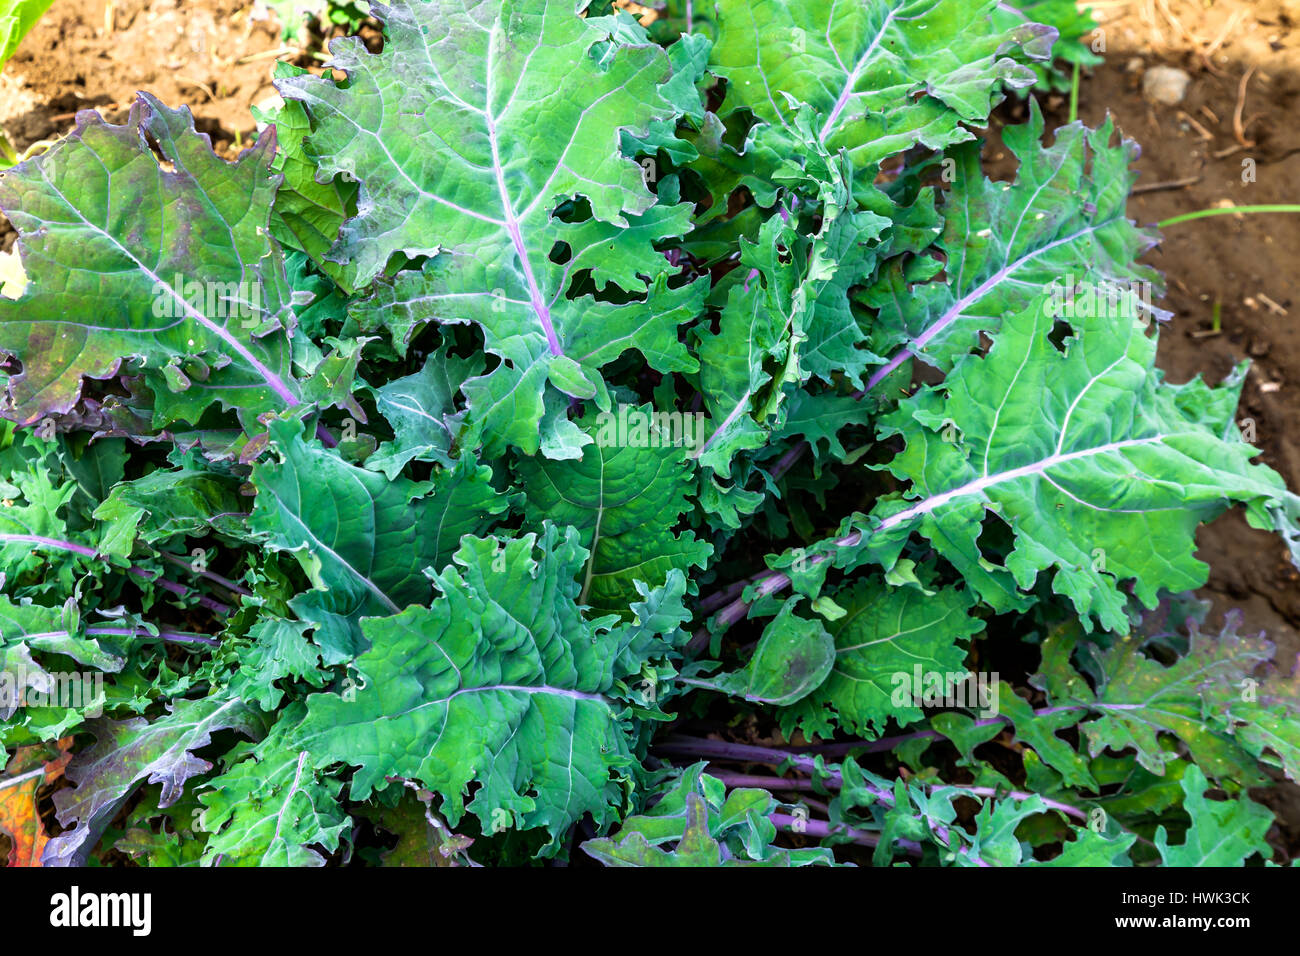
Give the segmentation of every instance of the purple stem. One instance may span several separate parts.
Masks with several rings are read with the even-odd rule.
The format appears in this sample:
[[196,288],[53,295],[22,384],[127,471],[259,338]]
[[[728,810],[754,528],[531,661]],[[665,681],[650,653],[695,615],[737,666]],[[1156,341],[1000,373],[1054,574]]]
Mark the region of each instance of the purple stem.
[[[929,739],[934,740],[947,739],[945,735],[934,729],[924,729],[905,734],[882,738],[872,741],[861,740],[820,744],[790,745],[792,752],[803,754],[814,754],[826,757],[842,757],[859,754],[891,752],[899,746],[914,740]],[[1122,710],[1137,709],[1142,705],[1126,704],[1106,704],[1099,701],[1087,704],[1061,705],[1036,709],[1031,712],[1033,717],[1041,717],[1069,711],[1090,709],[1105,710]],[[972,728],[1011,724],[1010,718],[1001,716],[973,721]]]
[[[757,582],[767,580],[776,574],[770,570],[765,570],[733,584],[720,592],[716,592],[702,600],[699,607],[700,612],[706,615],[730,601],[738,601],[746,588]],[[689,653],[698,655],[709,645],[710,633],[707,628],[701,628],[692,637],[686,646]],[[747,610],[749,604],[741,602]]]
[[808,441],[801,441],[786,452],[770,471],[771,476],[774,481],[778,481],[785,475],[810,447]]
[[[1079,458],[1160,441],[1167,436],[1157,436],[1149,438],[1126,439],[1088,449],[1067,453],[1056,453],[1031,465],[1009,470],[993,477],[988,476],[924,499],[901,511],[894,512],[867,531],[854,531],[830,542],[831,550],[817,553],[806,560],[814,565],[828,561],[836,549],[855,547],[871,536],[896,528],[920,516],[931,514],[941,506],[964,495],[981,494],[992,484],[1025,475],[1044,475],[1053,467]],[[726,628],[747,616],[749,605],[742,597],[728,605],[717,615],[716,622],[719,627]],[[758,585],[757,596],[764,596],[780,591],[791,584],[791,580],[786,574],[778,574],[766,579]]]
[[35,535],[0,533],[0,542],[30,543],[39,546],[62,550],[93,558],[99,555],[93,548],[66,541]]
[[[796,757],[795,753],[770,750],[764,748],[693,738],[677,737],[656,745],[656,749],[667,750],[681,754],[696,753],[701,756],[708,756],[707,750],[714,749],[719,755],[716,759],[734,759],[749,762],[775,762],[772,757]],[[978,796],[1024,800],[1038,796],[1046,808],[1056,810],[1081,821],[1088,821],[1088,813],[1081,808],[1023,791],[1000,791],[995,788],[954,784],[923,784],[929,790],[948,787]],[[776,790],[814,791],[813,781],[711,771],[713,775],[730,787],[746,787]],[[831,745],[818,751],[824,756],[830,748],[853,747],[870,751],[889,749],[880,745],[928,736],[940,736],[934,731],[922,731],[917,733],[867,742]],[[1036,710],[1033,714],[1040,715],[1081,708],[1084,704]],[[842,787],[842,774],[833,770],[825,782],[827,786]],[[829,835],[814,830],[814,821],[805,821],[807,833],[820,836]],[[977,722],[976,727],[1002,722],[1001,717]],[[919,851],[919,845],[900,840],[897,844],[909,849],[914,846]],[[1153,846],[1152,841],[1136,833],[1139,842]],[[768,760],[759,759],[759,754],[768,754]],[[868,787],[879,798],[881,791]],[[801,770],[807,764],[795,763]]]
[[[926,328],[909,344],[900,348],[885,365],[875,371],[868,380],[864,388],[852,394],[854,398],[861,399],[908,360],[917,357],[917,353],[924,350],[930,341],[955,322],[967,308],[976,303],[1024,265],[1053,249],[1095,232],[1108,223],[1094,224],[1054,241],[1005,265],[982,283],[948,308],[937,320]],[[806,442],[789,451],[777,464],[773,477],[779,479],[804,453],[808,447]],[[823,140],[843,103],[837,103],[837,108],[823,129]],[[841,99],[849,92],[851,82]]]
[[178,631],[160,627],[158,636],[165,641],[184,644],[200,644],[211,647],[219,647],[221,643],[219,639],[206,635]]
[[946,785],[955,787],[966,793],[997,799],[1004,799],[1027,800],[1037,795],[1046,808],[1055,810],[1084,821],[1088,819],[1087,812],[1077,807],[1046,798],[1039,795],[1021,791],[1000,791],[995,788],[960,785]]
[[[787,761],[804,773],[812,774],[818,771],[815,758],[796,753],[751,745],[705,739],[684,737],[672,737],[652,745],[656,751],[690,757],[701,757],[738,762],[778,765]],[[893,806],[893,796],[889,791],[872,789],[872,793]],[[836,780],[841,779],[839,771],[827,769],[826,773]]]
[[326,448],[334,448],[338,446],[339,442],[322,424],[317,424],[316,429],[316,435]]
[[[717,616],[717,624],[724,629],[747,617],[750,603],[744,600],[742,596],[734,600],[722,609]],[[791,581],[787,575],[779,573],[766,578],[759,584],[755,597],[764,597],[780,591],[790,585]],[[818,564],[829,559],[829,554],[817,554],[806,558],[807,564]],[[855,540],[847,543],[856,544],[861,536],[856,532],[848,537]]]
[[265,382],[290,408],[301,404],[301,400],[278,375],[254,355],[250,349],[241,342],[225,328],[214,322],[188,302],[174,286],[169,284],[159,275],[150,270],[147,265],[119,246],[135,263],[146,276],[153,279],[173,296],[189,318],[198,323],[220,338],[258,372]]
[[748,397],[743,401],[739,402],[696,452],[691,456],[698,460],[711,446],[717,437],[721,434],[742,414],[746,411]]
[[[712,773],[730,787],[745,787],[772,790],[785,790],[814,791],[814,782],[809,779],[789,779],[766,776],[722,773]],[[1020,791],[999,791],[995,788],[971,786],[960,784],[926,784],[926,789],[954,788],[977,796],[1025,800],[1037,795]],[[1074,806],[1043,798],[1038,795],[1048,809],[1054,809],[1081,820],[1087,820],[1087,812]],[[839,781],[832,781],[829,786],[837,786]]]
[[[792,745],[792,748],[801,753],[815,753],[825,756],[845,756],[862,753],[873,753],[888,752],[909,741],[921,739],[944,739],[944,735],[936,730],[928,729],[890,737],[880,738],[874,741],[853,741],[811,745]],[[973,727],[991,726],[1011,722],[1003,716],[974,721]],[[1042,715],[1042,711],[1035,711],[1035,715]]]
[[179,596],[187,597],[198,593],[198,604],[220,615],[228,615],[234,609],[228,605],[208,597],[187,586],[171,581],[160,576],[154,578],[148,570],[132,565],[127,571],[136,576],[144,578],[159,587]]
[[765,570],[740,581],[733,583],[720,592],[716,592],[700,602],[699,609],[701,613],[707,614],[728,603],[741,593],[751,584],[773,574],[772,570]]
[[814,791],[814,782],[810,779],[793,779],[754,774],[739,774],[711,771],[710,775],[715,777],[731,788],[757,788],[769,790],[775,790]]
[[[768,818],[780,829],[815,838],[824,838],[832,836],[850,836],[854,844],[875,848],[881,841],[877,834],[842,825],[833,827],[826,821],[807,819],[799,819],[787,814],[771,813]],[[913,841],[900,839],[895,841],[896,845],[910,853],[917,855],[922,853],[921,845]]]
[[876,371],[869,379],[864,389],[854,395],[860,398],[874,389],[877,385],[901,366],[907,360],[915,357],[909,345],[901,349],[890,359],[888,363]]
[[[690,757],[701,757],[738,762],[778,765],[787,761],[806,774],[818,773],[816,759],[795,753],[736,743],[688,738],[672,738],[653,746],[656,751]],[[980,866],[990,865],[969,852],[967,848],[954,845],[949,828],[935,823],[932,827],[934,835],[946,847],[955,848],[958,853],[966,854]],[[890,808],[897,805],[892,791],[864,784],[865,788],[884,806]],[[842,786],[842,776],[840,771],[827,768],[821,771],[835,786]]]
[[[10,542],[27,543],[69,552],[96,559],[99,555],[95,549],[68,541],[35,535],[0,533],[0,542]],[[153,577],[151,572],[138,566],[132,565],[127,569],[130,574],[144,578],[172,593],[183,596],[199,593],[185,586],[160,577]],[[229,606],[200,594],[198,604],[216,613],[224,615],[229,614],[233,609]]]
[[252,592],[225,577],[208,570],[199,571],[194,569],[192,562],[182,556],[167,552],[160,552],[161,556],[175,565],[186,569],[200,576],[208,579],[218,584],[232,592],[244,596],[251,596]]
[[[928,729],[897,736],[878,739],[874,741],[854,741],[817,745],[793,745],[801,752],[814,752],[825,756],[864,753],[887,752],[908,741],[927,738],[938,739],[944,736],[938,730]],[[1099,701],[1087,704],[1072,704],[1041,708],[1032,711],[1032,716],[1041,717],[1069,711],[1084,709],[1115,710],[1139,709],[1142,705],[1132,704],[1106,704]],[[972,722],[972,727],[992,726],[1011,722],[1010,718],[998,716]]]

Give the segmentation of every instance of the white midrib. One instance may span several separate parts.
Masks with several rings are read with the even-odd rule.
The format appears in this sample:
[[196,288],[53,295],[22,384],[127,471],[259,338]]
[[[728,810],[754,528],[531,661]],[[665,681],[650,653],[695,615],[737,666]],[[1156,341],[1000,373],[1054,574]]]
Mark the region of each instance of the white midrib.
[[605,508],[604,493],[604,482],[605,470],[603,458],[602,459],[600,474],[600,483],[598,503],[589,557],[587,563],[584,582],[577,602],[581,605],[586,603],[593,578],[596,558]]
[[[697,461],[740,415],[747,410],[750,401],[754,394],[752,388],[745,391],[732,410],[703,444],[691,453],[688,457]],[[782,337],[789,333],[793,323],[793,312],[786,317]],[[753,340],[751,335],[750,346],[750,368],[762,362],[760,358],[756,363],[753,355]],[[756,300],[755,308],[759,307]]]
[[884,519],[876,530],[885,531],[937,510],[957,499],[980,494],[991,487],[1023,478],[1044,474],[1053,468],[1072,462],[1102,455],[1132,447],[1136,447],[1161,442],[1172,436],[1161,434],[1141,439],[1128,439],[1074,452],[1055,454],[1026,466],[982,477],[959,487],[924,500],[913,507]]
[[426,411],[417,404],[413,405],[409,405],[405,404],[399,400],[394,399],[390,401],[391,407],[396,410],[405,411],[419,416],[432,422],[449,434],[451,434],[450,430],[444,422],[440,419]]
[[276,825],[272,845],[280,839],[282,827],[285,815],[289,808],[293,797],[299,788],[306,760],[309,755],[308,751],[302,751],[298,756],[296,772],[293,782],[281,805],[279,811],[276,815]]
[[867,641],[854,645],[838,648],[836,652],[837,657],[872,646],[887,643],[892,643],[908,635],[940,625],[955,612],[950,609],[940,619],[925,622],[915,627],[897,630],[885,637]]
[[1070,406],[1063,420],[1056,450],[1057,455],[1062,452],[1072,417],[1078,406],[1094,385],[1108,374],[1128,356],[1126,351],[1118,357],[1100,372],[1090,378],[1086,386],[1078,392]]
[[20,775],[3,779],[0,779],[0,790],[3,790],[15,787],[26,780],[38,777],[43,777],[46,772],[44,766]]
[[1006,264],[974,289],[957,301],[908,345],[901,348],[887,364],[873,373],[862,391],[869,392],[911,356],[922,350],[933,339],[959,319],[966,309],[980,300],[1023,266],[1035,260],[1046,253],[1097,231],[1115,220],[1108,220],[1102,223],[1095,223],[1025,254],[1013,262]]
[[[956,500],[981,494],[989,488],[1027,477],[1043,475],[1055,467],[1129,448],[1159,443],[1175,436],[1168,434],[1161,434],[1144,438],[1123,440],[1064,454],[1055,454],[1028,465],[976,479],[951,490],[923,500],[912,507],[885,518],[868,533],[867,537],[896,528],[940,509]],[[788,575],[780,574],[762,580],[756,591],[756,597],[769,595],[781,591],[791,583]],[[864,540],[863,531],[856,531],[834,541],[835,547],[854,547]],[[807,557],[808,564],[819,564],[831,558],[832,554],[824,552]]]
[[100,227],[90,222],[46,175],[44,168],[38,165],[42,177],[54,192],[88,229],[104,237],[114,246],[157,286],[164,288],[183,309],[186,315],[220,338],[257,372],[279,397],[291,407],[300,404],[300,400],[284,381],[223,327],[213,322],[192,306],[174,287],[146,265],[112,235]]
[[724,433],[727,428],[748,408],[748,404],[752,396],[752,391],[747,390],[742,396],[724,420],[701,446],[690,454],[689,458],[699,459],[709,448],[713,444],[714,440]]
[[339,565],[350,573],[387,608],[395,614],[400,613],[401,608],[384,593],[378,586],[334,549],[320,539],[306,523],[294,513],[273,488],[267,490],[275,500],[280,509],[280,514],[288,516],[306,538],[335,560]]
[[501,203],[506,228],[520,262],[529,291],[531,304],[541,324],[547,340],[548,348],[553,356],[560,356],[564,354],[556,333],[549,309],[543,297],[532,267],[513,204],[506,187],[500,153],[496,119],[492,113],[494,60],[496,38],[501,25],[499,19],[489,35],[485,89],[485,106],[484,115],[492,156],[493,169]]
[[609,705],[609,700],[602,695],[546,685],[502,685],[462,688],[440,701],[431,701],[430,704],[448,702],[464,694],[471,693],[500,691],[510,693],[520,693],[528,695],[544,694],[578,700],[584,700]]
[[824,144],[850,99],[863,70],[883,39],[897,11],[896,7],[890,10],[882,23],[879,31],[869,47],[857,61],[848,76],[841,93],[819,134],[819,140]]

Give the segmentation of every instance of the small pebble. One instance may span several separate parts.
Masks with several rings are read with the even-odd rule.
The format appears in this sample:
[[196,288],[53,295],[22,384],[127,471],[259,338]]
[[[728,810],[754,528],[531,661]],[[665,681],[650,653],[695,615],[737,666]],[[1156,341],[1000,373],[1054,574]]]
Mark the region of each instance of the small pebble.
[[1156,66],[1148,70],[1143,78],[1143,92],[1147,99],[1166,106],[1174,106],[1180,104],[1185,98],[1191,79],[1189,74],[1180,69],[1164,66]]

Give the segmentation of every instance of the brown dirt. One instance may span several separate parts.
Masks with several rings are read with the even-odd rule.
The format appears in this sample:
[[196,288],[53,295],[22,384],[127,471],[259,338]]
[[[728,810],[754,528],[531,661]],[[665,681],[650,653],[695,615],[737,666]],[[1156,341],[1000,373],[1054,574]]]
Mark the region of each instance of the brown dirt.
[[238,132],[246,139],[255,126],[248,107],[274,94],[269,78],[275,60],[265,57],[240,64],[241,59],[280,48],[279,29],[273,17],[254,22],[251,6],[238,0],[206,0],[200,3],[153,0],[57,0],[6,66],[0,120],[21,149],[36,141],[68,132],[74,111],[92,106],[114,119],[123,114],[138,89],[151,92],[171,107],[188,103],[217,143],[232,141]]
[[[243,0],[57,0],[0,74],[0,123],[20,152],[34,143],[54,139],[71,131],[76,110],[96,108],[111,122],[122,122],[137,91],[150,92],[171,108],[188,105],[196,117],[196,126],[212,138],[215,150],[231,159],[255,138],[255,123],[249,107],[278,99],[271,83],[276,51],[285,50],[277,19]],[[284,58],[302,67],[319,69],[319,60],[308,53],[285,53]],[[10,248],[15,237],[7,222],[0,218],[0,250]],[[320,52],[321,37],[304,38],[312,50]]]
[[[1144,224],[1215,206],[1300,203],[1300,130],[1294,125],[1300,82],[1300,0],[1264,0],[1203,3],[1190,0],[1135,0],[1106,4],[1099,15],[1106,42],[1105,62],[1081,83],[1079,117],[1091,126],[1112,114],[1122,131],[1142,145],[1139,188],[1200,177],[1187,186],[1138,192],[1129,202],[1130,216]],[[1300,485],[1300,214],[1225,216],[1167,227],[1164,242],[1146,259],[1168,277],[1167,307],[1176,314],[1161,336],[1159,362],[1172,381],[1185,381],[1200,372],[1209,381],[1221,380],[1242,359],[1252,360],[1237,421],[1245,433],[1253,423],[1261,461],[1278,470],[1294,490]],[[1204,596],[1214,601],[1216,617],[1234,606],[1244,611],[1247,631],[1267,631],[1283,661],[1295,661],[1300,651],[1300,577],[1277,536],[1249,528],[1238,510],[1200,531],[1198,555],[1212,567]],[[1272,839],[1292,856],[1300,849],[1300,789],[1290,785],[1254,795],[1274,809],[1280,821]],[[1149,104],[1142,95],[1142,71],[1161,64],[1185,69],[1193,78],[1185,101],[1175,108]],[[1221,335],[1198,334],[1211,331],[1215,306],[1219,306]]]
[[[1207,8],[1188,0],[1122,0],[1095,12],[1105,39],[1104,64],[1084,74],[1080,90],[1079,119],[1094,127],[1111,115],[1122,135],[1141,144],[1138,187],[1129,204],[1129,216],[1145,226],[1182,213],[1225,205],[1300,204],[1300,133],[1292,123],[1300,82],[1300,0],[1220,1]],[[1175,315],[1162,331],[1158,361],[1171,381],[1182,382],[1198,375],[1218,383],[1244,358],[1252,361],[1237,422],[1262,452],[1258,460],[1279,471],[1292,488],[1300,488],[1300,252],[1300,216],[1238,214],[1167,227],[1163,242],[1145,258],[1167,276],[1168,294],[1162,305]],[[1286,661],[1300,653],[1300,578],[1279,538],[1270,533],[1251,529],[1236,511],[1200,531],[1198,556],[1212,567],[1203,595],[1215,601],[1216,617],[1234,606],[1245,612],[1247,629],[1268,631]],[[1185,101],[1174,107],[1151,104],[1141,93],[1144,71],[1160,65],[1182,68],[1193,77]],[[1004,179],[1014,175],[1014,159],[1001,148],[1000,126],[1025,119],[1026,107],[1013,101],[1000,108],[985,154],[990,174]],[[1045,104],[1049,127],[1068,121],[1066,97],[1049,96]],[[1234,125],[1241,80],[1252,71],[1242,107],[1243,147]],[[1199,55],[1222,36],[1223,40],[1208,60]],[[1216,303],[1220,313],[1220,334],[1211,334]]]
[[[1127,208],[1134,221],[1150,225],[1176,215],[1219,206],[1300,203],[1300,131],[1294,124],[1300,84],[1300,0],[1107,0],[1093,13],[1102,26],[1104,64],[1084,73],[1080,88],[1079,118],[1094,128],[1110,114],[1123,135],[1140,143],[1139,185]],[[1245,436],[1253,426],[1260,461],[1279,471],[1293,490],[1300,485],[1300,214],[1221,216],[1166,228],[1163,242],[1145,258],[1167,276],[1168,294],[1162,305],[1175,315],[1161,333],[1158,361],[1171,381],[1184,382],[1198,374],[1216,383],[1244,359],[1252,361],[1237,419]],[[1245,632],[1268,632],[1284,665],[1300,656],[1300,577],[1277,536],[1250,528],[1238,509],[1198,533],[1198,556],[1212,568],[1202,595],[1213,602],[1212,626],[1234,607],[1244,612]],[[1279,824],[1269,839],[1291,859],[1300,853],[1300,787],[1285,784],[1252,795],[1275,810]],[[1181,68],[1192,76],[1185,101],[1173,107],[1148,103],[1141,88],[1144,72],[1159,65]],[[997,132],[1005,121],[1023,121],[1025,107],[1010,102],[1000,109],[985,155],[992,175],[1006,178],[1014,173],[1013,159],[1002,149]],[[1049,128],[1069,119],[1065,96],[1046,100]],[[1216,304],[1220,317],[1220,334],[1211,334]]]
[[[1093,125],[1111,113],[1123,131],[1142,145],[1139,187],[1201,177],[1187,187],[1141,192],[1130,201],[1129,212],[1140,223],[1153,223],[1178,214],[1225,204],[1300,203],[1300,132],[1294,125],[1300,70],[1300,0],[1265,0],[1204,5],[1186,0],[1137,0],[1105,7],[1106,63],[1081,85],[1080,118]],[[1148,260],[1168,276],[1169,293],[1165,305],[1176,314],[1161,338],[1160,363],[1174,382],[1200,373],[1213,382],[1223,377],[1242,359],[1252,360],[1238,420],[1247,430],[1253,422],[1262,461],[1281,472],[1292,488],[1300,488],[1300,223],[1300,215],[1228,216],[1171,226]],[[1199,555],[1213,567],[1206,593],[1221,608],[1241,606],[1252,629],[1266,629],[1292,660],[1300,648],[1300,578],[1277,537],[1250,529],[1237,513],[1201,531]],[[1181,68],[1193,75],[1186,100],[1178,107],[1151,106],[1141,95],[1141,72],[1158,63]],[[1234,121],[1242,79],[1252,69],[1241,110],[1244,141],[1237,138]],[[1210,336],[1213,308],[1219,304],[1222,334]],[[1225,39],[1211,57],[1200,55],[1222,35]]]

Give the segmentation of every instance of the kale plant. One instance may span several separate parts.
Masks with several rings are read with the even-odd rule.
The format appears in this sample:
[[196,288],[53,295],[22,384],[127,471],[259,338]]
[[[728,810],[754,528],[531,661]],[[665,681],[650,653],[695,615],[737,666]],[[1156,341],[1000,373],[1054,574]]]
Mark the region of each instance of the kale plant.
[[[1138,260],[1160,237],[1126,218],[1136,144],[1074,122],[1050,133],[1029,88],[1050,83],[1056,15],[1081,36],[1073,5],[982,0],[718,0],[649,25],[596,3],[531,0],[399,0],[372,10],[385,27],[383,51],[341,38],[326,76],[280,68],[282,103],[237,162],[218,158],[189,115],[142,93],[122,127],[83,111],[70,137],[0,176],[0,206],[18,231],[21,268],[0,297],[5,427],[0,455],[0,740],[11,755],[0,810],[16,858],[52,865],[519,864],[559,860],[616,865],[1235,865],[1268,858],[1271,815],[1246,789],[1300,774],[1300,693],[1266,638],[1206,627],[1206,607],[1182,595],[1206,582],[1195,531],[1233,507],[1300,558],[1300,503],[1234,425],[1244,367],[1221,385],[1169,383],[1155,365],[1162,277]],[[1020,168],[1010,183],[985,176],[977,134],[1008,90],[1029,96],[1027,121],[1002,133]],[[55,784],[53,833],[30,810],[39,784]]]

